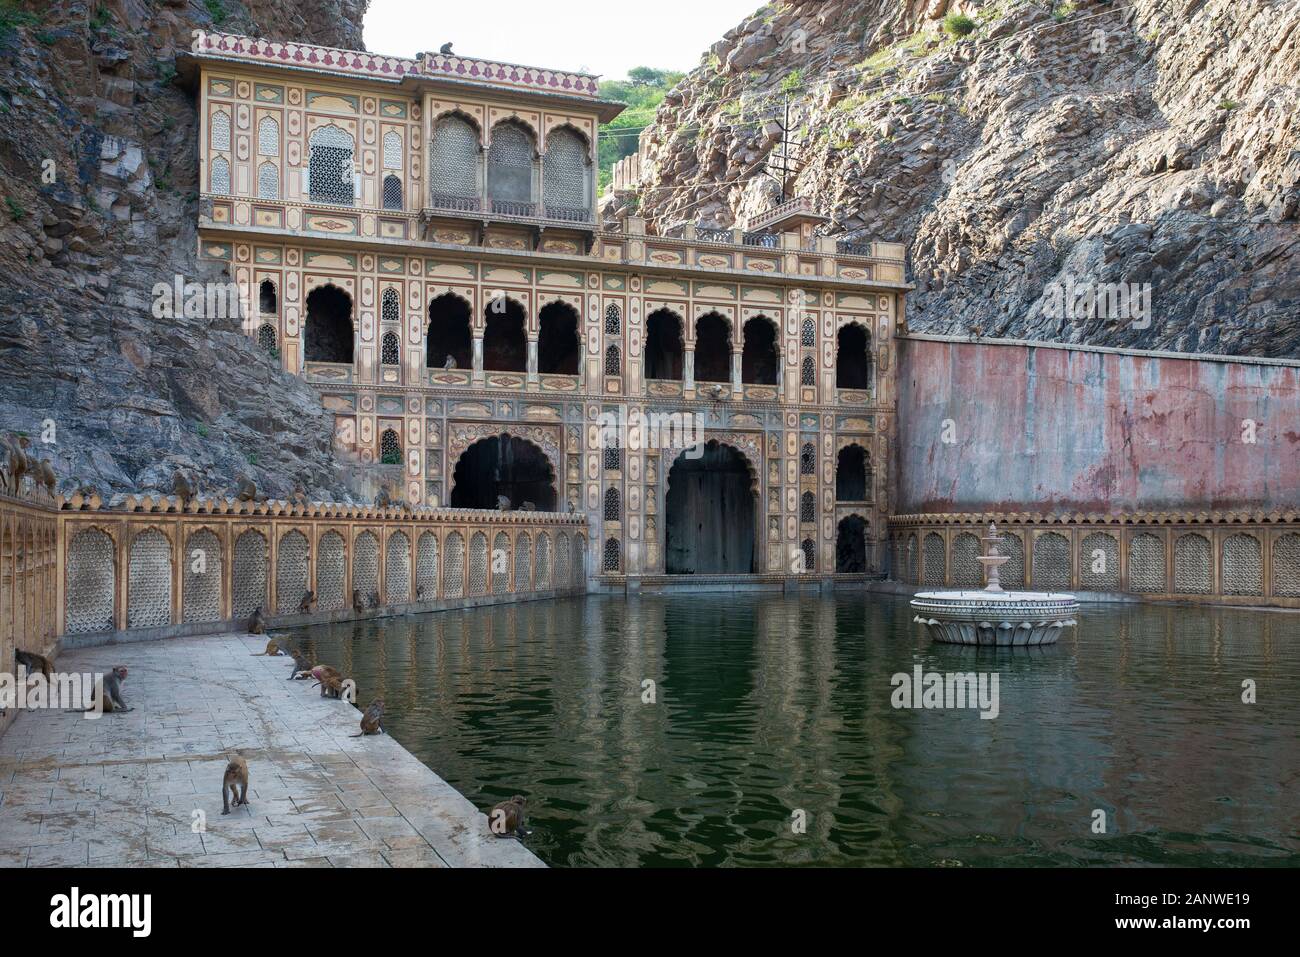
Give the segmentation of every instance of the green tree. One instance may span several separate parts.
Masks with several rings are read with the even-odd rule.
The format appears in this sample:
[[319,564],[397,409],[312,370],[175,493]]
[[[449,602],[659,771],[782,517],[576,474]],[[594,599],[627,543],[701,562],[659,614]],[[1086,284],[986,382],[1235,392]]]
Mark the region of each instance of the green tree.
[[602,98],[626,103],[628,108],[610,123],[601,126],[599,152],[599,187],[603,191],[610,181],[613,165],[621,159],[637,152],[639,133],[653,121],[655,113],[665,94],[685,77],[681,72],[638,66],[629,70],[626,79],[605,81],[599,85]]

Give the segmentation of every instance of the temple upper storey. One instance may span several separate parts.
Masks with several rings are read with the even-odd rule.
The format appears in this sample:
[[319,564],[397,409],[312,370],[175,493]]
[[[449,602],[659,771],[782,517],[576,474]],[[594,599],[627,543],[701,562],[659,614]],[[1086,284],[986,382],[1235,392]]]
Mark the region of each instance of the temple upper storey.
[[843,243],[814,233],[822,217],[783,209],[747,230],[716,230],[684,225],[657,235],[635,216],[615,224],[601,224],[597,214],[598,130],[625,107],[599,98],[596,76],[438,53],[423,53],[412,59],[196,30],[192,51],[181,60],[181,72],[199,95],[201,228],[208,237],[245,233],[375,248],[412,247],[594,259],[605,267],[628,263],[644,270],[701,270],[759,277],[903,287],[903,248],[895,243]]

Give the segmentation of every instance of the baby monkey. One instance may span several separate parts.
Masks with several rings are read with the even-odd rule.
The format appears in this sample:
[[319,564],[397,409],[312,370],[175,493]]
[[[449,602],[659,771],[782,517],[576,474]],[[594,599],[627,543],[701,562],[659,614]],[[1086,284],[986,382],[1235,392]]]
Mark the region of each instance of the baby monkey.
[[384,711],[384,703],[382,699],[376,699],[366,708],[360,720],[361,733],[350,736],[357,737],[383,733],[383,729],[381,724]]
[[[249,806],[247,796],[249,772],[246,760],[242,756],[236,755],[230,759],[224,773],[222,790],[223,802],[223,815],[229,814],[231,803],[229,799],[234,798],[234,806]],[[236,795],[236,786],[239,787]]]

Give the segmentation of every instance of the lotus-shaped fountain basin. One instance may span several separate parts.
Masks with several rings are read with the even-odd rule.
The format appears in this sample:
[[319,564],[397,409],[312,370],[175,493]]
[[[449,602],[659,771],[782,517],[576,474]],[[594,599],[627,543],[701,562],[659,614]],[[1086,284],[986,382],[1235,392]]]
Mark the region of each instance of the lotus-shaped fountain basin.
[[1075,596],[1063,593],[974,590],[918,592],[910,603],[916,614],[914,621],[923,624],[932,640],[954,644],[1005,646],[1041,645],[1055,643],[1064,628],[1075,626],[1079,603]]

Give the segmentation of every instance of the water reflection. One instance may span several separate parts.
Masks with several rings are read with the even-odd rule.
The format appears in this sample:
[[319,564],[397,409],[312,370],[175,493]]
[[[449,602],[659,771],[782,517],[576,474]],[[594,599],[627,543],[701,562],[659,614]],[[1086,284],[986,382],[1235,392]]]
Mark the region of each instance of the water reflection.
[[[533,850],[552,865],[837,865],[1300,864],[1300,813],[1293,789],[1299,780],[1300,615],[1150,606],[1085,606],[1077,632],[1046,648],[994,649],[932,644],[915,627],[905,600],[868,595],[826,597],[694,595],[623,600],[605,596],[530,603],[306,630],[298,638],[358,681],[361,701],[384,696],[390,733],[483,809],[516,792],[529,796]],[[891,676],[918,663],[927,671],[998,671],[1001,716],[982,721],[977,711],[897,710],[890,706]],[[1091,833],[1093,809],[1107,811],[1108,834]],[[1242,681],[1256,681],[1258,704],[1242,704]],[[807,833],[791,833],[792,814],[806,812]],[[652,680],[656,703],[642,701]]]

